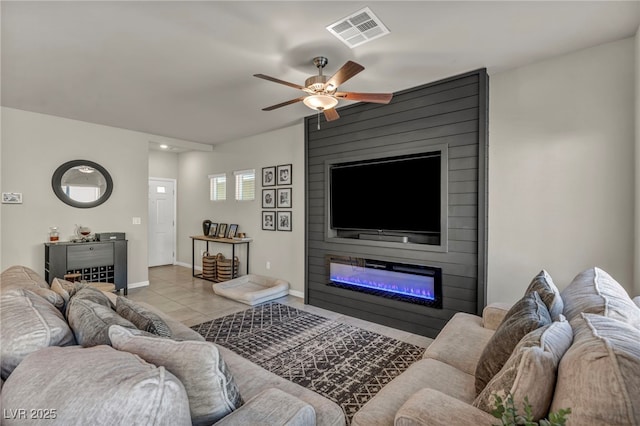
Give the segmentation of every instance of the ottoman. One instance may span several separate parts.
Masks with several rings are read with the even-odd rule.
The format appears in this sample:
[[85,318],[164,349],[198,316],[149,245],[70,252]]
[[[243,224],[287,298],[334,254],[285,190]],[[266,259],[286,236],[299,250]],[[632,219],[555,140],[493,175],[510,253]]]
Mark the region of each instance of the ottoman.
[[225,282],[217,283],[212,285],[213,291],[217,294],[252,306],[258,304],[288,295],[289,283],[281,279],[272,278],[253,274],[249,274]]

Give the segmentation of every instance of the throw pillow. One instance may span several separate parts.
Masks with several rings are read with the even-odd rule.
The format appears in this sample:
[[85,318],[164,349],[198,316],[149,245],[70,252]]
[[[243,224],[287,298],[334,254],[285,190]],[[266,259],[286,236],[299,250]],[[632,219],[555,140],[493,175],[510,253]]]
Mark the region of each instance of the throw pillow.
[[154,334],[165,337],[171,337],[171,331],[166,322],[161,319],[158,315],[147,309],[123,297],[118,296],[116,302],[116,311],[119,315],[133,323],[138,329]]
[[[28,414],[33,413],[30,421],[17,419],[12,422],[5,416],[2,424],[12,425],[37,424],[78,425],[147,425],[182,426],[191,425],[188,401],[183,385],[162,366],[154,366],[134,355],[105,346],[86,348],[77,347],[55,347],[45,348],[30,355],[19,365],[5,383],[2,389],[2,408],[7,412],[17,413],[20,408]],[[35,414],[48,415],[55,420],[38,420]]]
[[189,341],[178,341],[157,337],[150,337],[137,330],[130,330],[117,326],[112,326],[109,331],[109,336],[114,348],[135,354],[154,365],[162,365],[182,382],[188,395],[192,421],[194,425],[209,425],[214,423],[242,405],[243,401],[234,379],[215,345],[211,342]]
[[485,347],[476,366],[475,379],[476,395],[480,394],[487,384],[502,368],[518,343],[526,334],[552,322],[549,311],[537,292],[533,292],[526,295],[513,305],[498,328]]
[[0,299],[0,354],[1,376],[5,380],[27,355],[49,346],[57,346],[76,345],[74,335],[59,310],[39,296],[24,288],[15,288],[2,292]]
[[22,287],[31,289],[31,287],[38,287],[48,289],[49,285],[40,275],[33,270],[27,267],[19,265],[14,265],[4,270],[0,276],[0,288],[5,289],[18,287]]
[[573,333],[569,322],[563,319],[542,327],[527,334],[518,344],[502,369],[491,380],[474,401],[473,405],[490,414],[495,408],[494,393],[504,399],[508,393],[512,394],[516,407],[522,407],[526,397],[531,405],[534,420],[537,421],[547,415],[554,391],[558,365],[562,357],[569,347],[573,339]]
[[606,272],[596,267],[584,271],[577,275],[570,284],[561,292],[564,303],[564,313],[568,320],[572,321],[582,313],[593,313],[620,320],[632,324],[635,328],[640,328],[640,310],[631,299],[625,289],[613,278]]
[[572,425],[640,425],[640,330],[625,322],[599,315],[583,313],[571,322],[574,332],[574,341],[560,362],[556,386],[551,411],[569,407],[572,411],[568,418]]
[[67,308],[67,320],[75,336],[77,343],[85,347],[90,347],[100,345],[111,345],[108,330],[111,325],[115,324],[130,328],[136,328],[134,324],[118,315],[111,307],[111,303],[108,298],[99,291],[90,287],[86,287],[79,291],[71,298]]
[[535,276],[527,289],[526,288],[525,295],[536,290],[547,307],[553,321],[557,321],[560,316],[563,312],[564,307],[562,298],[558,289],[555,285],[550,275],[543,269],[536,277]]

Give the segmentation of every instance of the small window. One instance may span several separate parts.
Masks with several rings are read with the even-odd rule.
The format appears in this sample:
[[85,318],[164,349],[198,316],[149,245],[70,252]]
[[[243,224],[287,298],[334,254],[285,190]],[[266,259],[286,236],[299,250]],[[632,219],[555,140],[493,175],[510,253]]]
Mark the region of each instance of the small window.
[[157,193],[166,193],[166,187],[162,186],[157,186],[156,189]]
[[215,201],[222,201],[226,200],[226,174],[214,174],[208,176],[210,180],[210,200]]
[[236,188],[235,189],[235,199],[239,201],[249,201],[255,199],[255,169],[250,169],[252,170],[234,171]]

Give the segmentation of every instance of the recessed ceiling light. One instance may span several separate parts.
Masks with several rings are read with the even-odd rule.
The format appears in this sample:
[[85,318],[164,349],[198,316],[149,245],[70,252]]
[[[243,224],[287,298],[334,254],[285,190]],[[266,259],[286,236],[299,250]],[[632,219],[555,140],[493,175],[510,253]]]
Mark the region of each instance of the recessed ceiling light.
[[169,147],[169,146],[165,144],[161,144],[160,147],[162,149],[168,149]]
[[326,27],[327,30],[345,44],[351,48],[358,46],[390,33],[389,29],[381,21],[368,7],[364,8]]

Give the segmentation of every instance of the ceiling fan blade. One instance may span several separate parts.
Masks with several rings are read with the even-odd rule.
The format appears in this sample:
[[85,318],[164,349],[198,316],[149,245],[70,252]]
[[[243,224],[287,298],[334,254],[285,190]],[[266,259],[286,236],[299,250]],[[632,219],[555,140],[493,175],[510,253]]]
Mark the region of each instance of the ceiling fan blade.
[[360,72],[364,70],[363,66],[352,61],[348,61],[325,83],[324,89],[329,91],[334,90],[339,86]]
[[281,84],[297,89],[305,91],[309,90],[300,85],[282,80],[262,74],[255,74],[252,76],[259,78],[269,81]]
[[287,101],[274,105],[261,109],[264,111],[269,111],[282,107],[295,103],[302,101],[306,96],[303,96],[298,98]]
[[394,94],[388,93],[390,94],[381,93],[367,93],[345,92],[337,92],[333,95],[337,98],[353,101],[371,102],[372,103],[388,104],[391,100]]
[[340,117],[338,113],[335,109],[336,108],[333,108],[324,110],[323,111],[326,121],[333,121],[339,119]]

